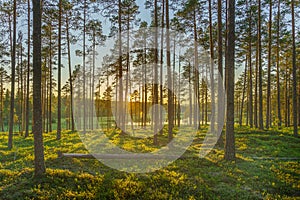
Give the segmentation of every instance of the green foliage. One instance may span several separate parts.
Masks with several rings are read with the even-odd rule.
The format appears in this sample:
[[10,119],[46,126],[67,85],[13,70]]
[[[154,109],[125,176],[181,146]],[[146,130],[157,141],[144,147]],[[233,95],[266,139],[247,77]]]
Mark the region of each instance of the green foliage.
[[[208,156],[201,159],[196,157],[177,160],[172,164],[165,168],[152,173],[144,174],[131,174],[110,169],[95,159],[84,159],[58,158],[56,151],[83,153],[88,153],[80,139],[78,133],[66,131],[62,133],[62,140],[56,141],[56,132],[44,134],[45,150],[45,155],[47,170],[45,177],[38,179],[34,179],[33,164],[33,140],[32,135],[25,139],[17,134],[14,141],[14,149],[7,150],[7,133],[0,133],[0,199],[264,199],[296,199],[300,194],[300,178],[299,161],[267,160],[254,160],[253,157],[300,157],[299,138],[294,138],[290,129],[263,131],[251,130],[247,127],[236,128],[237,162],[227,162],[223,160],[224,152],[221,147],[214,148]],[[120,135],[115,131],[109,131],[107,134],[112,141],[127,150],[136,151],[150,151],[156,148],[152,143],[138,139],[133,141],[129,136]],[[205,134],[199,133],[193,144],[184,155],[196,155]],[[164,140],[165,134],[160,136],[160,140]],[[144,141],[144,146],[139,145]]]

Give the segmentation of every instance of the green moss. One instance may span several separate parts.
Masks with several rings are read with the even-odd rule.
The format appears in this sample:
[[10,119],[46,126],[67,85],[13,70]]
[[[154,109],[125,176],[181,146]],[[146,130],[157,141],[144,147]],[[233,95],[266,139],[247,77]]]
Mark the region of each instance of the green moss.
[[[46,175],[39,179],[34,179],[33,162],[33,140],[32,135],[25,139],[18,135],[14,137],[14,147],[11,151],[7,149],[7,133],[0,133],[0,199],[263,199],[295,199],[300,197],[300,178],[299,161],[261,160],[254,160],[253,157],[300,157],[300,138],[293,138],[291,129],[263,131],[251,130],[246,127],[238,127],[236,131],[236,146],[237,160],[233,162],[227,162],[223,160],[224,152],[222,147],[216,147],[203,159],[196,158],[205,134],[199,133],[185,155],[192,155],[196,157],[177,160],[165,168],[152,173],[144,174],[129,174],[111,169],[94,159],[57,158],[57,151],[65,152],[88,153],[76,132],[64,131],[60,141],[55,140],[55,132],[44,134],[45,157],[47,169]],[[106,133],[114,144],[129,151],[136,152],[149,152],[166,145],[168,140],[166,132],[159,136],[160,146],[154,146],[151,138],[135,138],[128,135],[120,135],[118,131],[110,131]],[[204,131],[208,127],[202,127]]]

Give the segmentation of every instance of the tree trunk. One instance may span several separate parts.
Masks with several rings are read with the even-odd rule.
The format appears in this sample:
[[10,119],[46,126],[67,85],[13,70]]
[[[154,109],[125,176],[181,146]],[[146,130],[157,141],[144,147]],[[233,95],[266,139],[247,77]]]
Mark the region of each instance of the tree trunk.
[[20,91],[19,95],[20,101],[20,117],[21,117],[19,126],[20,126],[19,130],[22,136],[23,136],[24,126],[24,115],[25,113],[23,109],[24,109],[23,104],[24,99],[23,98],[24,83],[23,82],[23,51],[22,36],[23,36],[21,33],[20,38],[20,43],[19,41],[20,49],[20,81]]
[[94,98],[95,83],[94,85],[95,81],[95,73],[96,57],[96,40],[95,31],[94,29],[93,38],[93,55],[92,68],[92,72],[91,89],[91,114],[90,112],[91,120],[91,130],[95,129],[94,128],[94,107],[95,103]]
[[178,82],[179,86],[178,87],[178,97],[177,112],[177,124],[179,128],[181,124],[180,125],[181,119],[181,60],[179,56],[179,63]]
[[214,133],[215,131],[215,90],[214,71],[214,49],[213,36],[212,17],[212,9],[211,0],[209,0],[209,26],[210,44],[210,72],[211,90],[211,120],[210,124],[211,132]]
[[3,78],[4,78],[2,73],[4,73],[3,71],[0,75],[0,127],[2,132],[4,132],[4,128],[3,117]]
[[119,104],[118,108],[119,112],[119,116],[117,116],[119,119],[119,124],[122,134],[123,134],[125,129],[124,124],[124,119],[123,96],[123,74],[122,57],[123,53],[122,52],[122,14],[122,4],[121,0],[118,0],[118,28],[119,34],[118,32],[119,48],[119,67],[118,71],[119,75],[118,80],[119,78],[119,100],[118,104]]
[[255,86],[254,103],[254,122],[255,128],[258,128],[258,82],[259,64],[258,65],[259,59],[258,44],[257,42],[256,47],[256,55],[255,60],[256,58],[255,65]]
[[281,13],[280,8],[281,3],[280,0],[278,0],[278,5],[277,10],[278,8],[277,15],[277,36],[276,41],[277,45],[276,51],[277,49],[276,62],[276,70],[277,88],[277,103],[278,125],[280,128],[282,123],[281,108],[281,102],[280,97],[281,93],[280,82],[280,11]]
[[168,86],[168,138],[170,142],[173,138],[173,129],[174,119],[173,121],[174,115],[173,96],[172,89],[172,80],[171,65],[170,38],[170,32],[169,34],[170,29],[169,12],[169,0],[165,0],[166,6],[166,38],[167,56],[167,68]]
[[87,114],[86,97],[86,11],[87,13],[86,9],[87,5],[86,0],[84,0],[84,6],[83,10],[84,14],[83,25],[84,29],[83,27],[83,91],[82,89],[83,95],[83,132],[85,135],[86,131],[86,120]]
[[147,123],[148,107],[147,108],[148,102],[148,95],[147,78],[147,66],[146,68],[147,60],[147,51],[146,36],[144,39],[144,48],[143,55],[144,57],[143,63],[144,83],[143,85],[144,89],[144,107],[143,112],[144,114],[143,119],[144,123],[143,126],[146,127]]
[[41,9],[40,0],[33,0],[33,67],[33,114],[34,124],[33,128],[34,140],[34,153],[35,157],[34,161],[35,171],[35,176],[38,177],[46,173],[44,158],[44,150],[42,130],[42,120],[41,115],[42,115],[41,92],[41,35]]
[[270,129],[269,128],[271,124],[270,122],[271,118],[271,68],[272,60],[271,62],[272,44],[272,7],[272,0],[270,0],[269,20],[268,35],[269,35],[268,42],[268,69],[267,90],[267,103],[266,120],[266,129]]
[[50,80],[49,89],[49,106],[48,110],[49,122],[49,131],[52,132],[52,73],[53,75],[52,68],[52,23],[50,26],[50,42],[49,47],[50,51],[49,56],[49,69],[50,67],[49,71],[50,75],[49,74],[50,79],[49,82]]
[[17,4],[16,0],[14,0],[13,13],[13,39],[11,55],[11,90],[10,109],[10,117],[9,128],[8,147],[10,149],[12,149],[13,145],[13,140],[14,122],[14,111],[15,91],[15,68],[16,62],[15,64],[16,54],[16,23],[17,17],[16,8]]
[[258,0],[258,41],[258,57],[259,75],[259,81],[258,79],[259,85],[259,129],[263,130],[264,129],[263,120],[263,99],[262,90],[263,92],[262,83],[262,76],[263,72],[262,65],[262,54],[261,37],[261,0]]
[[297,74],[296,57],[296,53],[295,34],[295,19],[294,4],[294,0],[291,1],[292,13],[292,53],[292,89],[293,93],[292,97],[293,105],[293,130],[294,136],[298,136],[298,129],[297,110],[298,112],[297,103]]
[[285,74],[285,85],[284,83],[285,87],[284,89],[285,91],[285,127],[288,127],[288,114],[289,116],[288,109],[289,105],[288,98],[289,100],[288,91],[288,73],[287,62],[284,64],[286,64],[285,67],[286,65]]
[[176,63],[176,41],[174,36],[173,41],[173,68],[172,81],[173,79],[172,87],[174,90],[175,95],[173,95],[174,116],[174,126],[176,126],[176,121],[177,123],[176,119],[177,115],[176,116],[177,111],[176,94],[175,79]]
[[235,149],[234,126],[234,85],[235,63],[235,0],[228,0],[228,10],[227,29],[228,33],[227,44],[227,49],[226,53],[227,53],[226,59],[227,59],[226,63],[227,95],[227,111],[226,132],[225,155],[225,160],[235,160]]
[[[130,69],[130,16],[128,15],[126,20],[126,24],[127,28],[126,33],[127,37],[126,35],[126,78],[125,93],[125,97],[124,112],[126,118],[127,116],[126,114],[127,110],[128,99],[127,99],[129,87]],[[127,7],[127,11],[129,14],[129,7]],[[125,125],[124,123],[125,130],[123,131],[126,131],[126,123]],[[127,122],[127,119],[125,119],[125,123]],[[132,123],[132,120],[131,121]]]
[[[218,116],[217,123],[218,121],[218,131],[222,132],[223,127],[224,113],[224,106],[223,108],[224,101],[223,82],[223,50],[222,23],[222,0],[218,0],[218,31],[217,35],[218,39],[218,74],[219,72],[218,79],[218,106],[217,110]],[[218,140],[217,144],[222,145],[223,143],[222,133],[221,134]]]
[[249,56],[248,55],[249,61],[249,74],[248,78],[249,82],[249,101],[248,105],[249,115],[249,122],[251,129],[253,126],[253,93],[252,95],[253,89],[253,85],[252,76],[253,78],[252,72],[253,74],[252,67],[252,12],[251,7],[252,5],[251,0],[249,1],[250,5],[249,22]]
[[[161,40],[160,59],[160,94],[160,103],[162,107],[164,105],[163,100],[163,78],[164,72],[163,74],[164,54],[164,31],[165,25],[164,21],[165,13],[165,0],[162,0],[162,9],[161,26],[162,30],[161,31]],[[161,127],[165,126],[164,125],[163,113],[163,109],[161,106],[160,111],[160,121],[162,126]],[[163,134],[163,127],[160,131],[160,134]]]
[[28,35],[27,43],[28,41],[27,52],[28,52],[27,59],[27,80],[26,103],[26,118],[25,133],[25,137],[28,137],[29,135],[29,117],[30,107],[29,109],[30,103],[30,93],[29,95],[30,89],[30,51],[31,43],[30,39],[31,35],[30,36],[31,32],[30,23],[31,15],[30,17],[31,12],[30,7],[30,0],[28,0],[27,5],[28,3],[27,18],[27,23],[28,23],[27,27],[28,31]]
[[193,121],[193,115],[192,108],[193,110],[192,103],[192,96],[193,98],[192,91],[192,85],[191,70],[191,66],[190,61],[188,67],[189,71],[188,69],[189,81],[189,125],[191,126],[193,122],[192,119]]
[[290,75],[291,75],[289,72],[289,76],[287,80],[287,88],[288,92],[287,101],[287,127],[290,127],[291,125],[291,120],[290,116],[291,118],[290,107],[291,107],[290,104],[291,103],[290,100],[291,96],[290,91],[291,87],[290,80]]
[[199,128],[200,126],[199,114],[200,102],[199,97],[200,99],[199,84],[199,76],[198,63],[199,65],[198,56],[198,38],[197,27],[196,12],[196,8],[194,8],[193,15],[193,22],[194,40],[194,59],[195,57],[194,66],[194,77],[195,75],[194,82],[194,88],[195,96],[194,94],[195,99],[194,106],[194,126]]
[[57,134],[56,139],[59,140],[61,139],[61,66],[62,68],[61,59],[61,45],[62,23],[62,2],[63,1],[59,0],[59,15],[58,34],[58,98],[57,96],[58,100],[57,119]]
[[158,132],[159,120],[159,116],[158,114],[159,110],[157,110],[158,102],[158,15],[157,4],[157,0],[155,0],[154,3],[155,7],[154,12],[154,26],[155,30],[154,41],[154,64],[154,91],[153,102],[155,106],[154,109],[154,137],[153,141],[154,145],[157,145],[158,143],[157,136]]
[[243,85],[242,98],[241,103],[241,107],[239,119],[239,125],[242,126],[243,116],[244,105],[245,97],[246,86],[247,74],[247,58],[246,56],[245,63],[244,78]]
[[70,93],[70,103],[71,121],[71,129],[73,133],[75,130],[74,114],[73,107],[74,103],[73,102],[73,82],[72,71],[71,54],[70,40],[69,27],[69,16],[67,13],[66,18],[66,29],[67,39],[68,57],[68,65],[69,75]]

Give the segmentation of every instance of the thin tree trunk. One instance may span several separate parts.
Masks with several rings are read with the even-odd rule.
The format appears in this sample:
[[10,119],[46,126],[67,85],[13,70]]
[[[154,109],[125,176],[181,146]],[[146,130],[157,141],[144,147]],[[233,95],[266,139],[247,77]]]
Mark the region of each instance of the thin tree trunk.
[[269,17],[269,22],[268,33],[269,37],[268,40],[268,67],[267,90],[267,102],[266,121],[266,129],[270,129],[269,128],[271,124],[270,121],[271,121],[270,117],[271,119],[271,68],[272,60],[271,62],[272,44],[272,7],[272,0],[270,0]]
[[288,86],[287,85],[288,90],[287,103],[287,126],[290,127],[291,125],[291,121],[290,116],[291,118],[290,107],[290,102],[291,104],[290,99],[291,98],[290,91],[291,87],[290,82],[290,78],[289,76],[287,80]]
[[4,128],[3,117],[3,77],[4,79],[3,75],[4,71],[2,73],[1,71],[0,78],[0,85],[1,83],[0,88],[0,127],[2,132],[4,132]]
[[169,0],[165,0],[166,6],[166,37],[167,55],[167,67],[168,85],[168,138],[170,142],[173,138],[173,129],[174,119],[173,121],[174,115],[173,99],[172,86],[172,77],[171,68],[170,41],[170,35],[169,30],[170,30],[169,11]]
[[[225,8],[225,17],[226,21],[225,28],[225,50],[224,48],[225,52],[225,70],[226,71],[226,69],[227,63],[226,63],[228,59],[227,56],[228,55],[227,52],[227,47],[228,43],[227,45],[228,37],[228,32],[227,28],[228,29],[227,25],[228,13],[228,0],[224,0],[226,1],[225,5],[226,3]],[[225,78],[225,91],[227,88],[227,81],[226,77]],[[225,72],[225,77],[226,76],[226,73],[227,72]]]
[[72,71],[71,54],[70,42],[69,25],[69,16],[66,16],[66,29],[67,39],[68,57],[68,63],[69,75],[70,93],[70,103],[71,121],[71,129],[73,133],[75,131],[75,127],[73,106],[73,82]]
[[[165,0],[162,0],[162,10],[161,27],[162,27],[161,34],[161,41],[160,58],[160,92],[160,103],[162,107],[164,105],[163,100],[163,78],[164,72],[163,74],[164,54],[164,31],[165,25],[164,21],[165,13]],[[164,124],[163,113],[163,109],[161,106],[160,113],[160,121],[162,126],[162,128]],[[160,130],[160,134],[163,134],[163,128]]]
[[118,32],[119,48],[119,67],[118,71],[119,73],[119,103],[118,101],[119,107],[119,114],[118,119],[119,117],[119,123],[122,134],[123,134],[125,129],[124,124],[124,115],[123,110],[124,112],[123,105],[123,76],[122,57],[122,18],[122,4],[121,0],[118,0],[118,28],[119,34]]
[[263,100],[262,89],[263,91],[262,84],[262,72],[263,74],[262,65],[262,54],[261,37],[261,0],[258,0],[258,57],[259,75],[259,81],[258,79],[259,85],[259,129],[263,130],[264,129],[263,120]]
[[288,92],[288,73],[287,62],[284,64],[286,64],[285,77],[285,127],[288,127],[288,108],[289,104],[288,99],[289,99]]
[[[205,97],[205,125],[209,124],[208,123],[208,82],[207,84],[203,78],[203,82],[205,86],[204,89],[205,87],[204,91]],[[208,77],[208,65],[205,69],[205,73],[206,73],[205,77]]]
[[189,84],[189,125],[191,126],[193,122],[192,119],[193,121],[193,115],[192,108],[193,110],[192,103],[192,85],[191,70],[191,66],[190,61],[188,66]]
[[146,66],[147,60],[146,56],[147,52],[146,54],[147,49],[146,42],[146,38],[144,38],[144,52],[142,53],[144,53],[143,57],[144,55],[143,65],[144,71],[143,69],[144,73],[144,112],[143,110],[144,114],[143,118],[144,124],[143,126],[146,127],[147,123],[147,118],[148,110],[147,106],[148,102],[148,94],[147,77],[147,70]]
[[59,140],[61,139],[61,66],[62,68],[61,59],[61,45],[62,23],[62,2],[63,1],[59,0],[59,15],[58,34],[58,101],[57,118],[58,116],[57,123],[57,132],[56,139]]
[[154,11],[154,26],[155,30],[154,41],[154,63],[154,94],[153,98],[155,107],[154,108],[154,136],[153,141],[154,145],[157,145],[158,143],[157,135],[158,133],[159,120],[159,116],[158,114],[159,110],[157,110],[158,100],[158,15],[157,4],[157,0],[155,0],[154,3],[155,8]]
[[246,86],[247,74],[247,62],[248,60],[246,56],[245,65],[244,76],[243,85],[242,98],[241,103],[241,107],[239,119],[239,125],[242,126],[243,116],[244,105],[245,97]]
[[[224,101],[223,82],[223,51],[222,23],[222,0],[218,0],[218,31],[217,35],[218,39],[218,74],[219,72],[218,79],[218,106],[217,110],[218,116],[217,123],[218,121],[218,131],[222,131],[223,127],[224,108],[223,107]],[[218,140],[217,144],[222,145],[223,143],[222,132]]]
[[293,132],[295,137],[299,136],[298,135],[298,129],[297,110],[298,112],[297,103],[297,75],[296,56],[296,52],[295,33],[295,17],[294,4],[294,0],[291,1],[292,13],[292,47],[293,45],[292,52],[292,81],[293,99],[292,97],[293,103]]
[[[47,97],[46,99],[47,94],[46,90],[47,86],[47,73],[46,71],[47,69],[45,65],[44,69],[42,65],[42,84],[41,82],[42,86],[41,85],[42,89],[41,99],[42,107],[42,123],[43,121],[42,131],[45,132],[46,128],[46,113],[47,107],[46,103]],[[47,58],[46,56],[42,57],[44,58],[44,63],[47,63]]]
[[259,68],[258,70],[259,63],[258,65],[259,60],[258,55],[259,55],[258,48],[258,42],[256,45],[256,56],[255,60],[256,58],[255,65],[255,92],[254,97],[255,95],[254,100],[254,122],[255,128],[258,128],[258,78]]
[[252,11],[251,7],[252,5],[251,0],[249,0],[250,5],[249,22],[249,56],[248,55],[249,61],[249,77],[248,75],[249,83],[249,102],[248,106],[249,114],[249,122],[251,129],[253,126],[253,93],[252,95],[253,89],[253,85],[252,76],[253,78],[252,72],[253,74],[252,65]]
[[24,76],[23,78],[23,53],[22,36],[24,35],[20,35],[21,39],[20,37],[20,44],[19,42],[20,48],[20,92],[19,96],[20,100],[20,115],[21,119],[20,124],[20,131],[22,136],[23,136],[24,126],[24,120],[23,99],[24,101],[23,96],[23,91],[24,87],[23,80]]
[[282,123],[281,108],[281,102],[280,97],[281,93],[280,82],[280,11],[281,13],[280,8],[281,2],[282,1],[278,0],[277,15],[277,35],[276,42],[277,46],[276,51],[277,49],[276,64],[276,70],[277,88],[277,103],[278,125],[280,128]]
[[[129,48],[130,42],[130,22],[129,20],[130,16],[127,16],[126,24],[127,26],[126,36],[127,34],[126,43],[126,78],[125,95],[125,96],[124,112],[126,118],[127,117],[126,113],[127,111],[127,109],[128,99],[127,99],[129,87],[130,69],[130,46]],[[126,131],[126,124],[124,125],[125,129],[124,131]],[[128,6],[127,8],[127,12],[129,13]],[[125,123],[126,121],[126,119],[125,118]]]
[[49,47],[50,51],[49,56],[49,65],[50,71],[49,71],[50,73],[49,78],[50,76],[49,96],[49,106],[48,110],[49,122],[49,131],[52,132],[52,73],[53,75],[52,68],[52,24],[50,24],[50,42]]
[[179,128],[181,124],[180,125],[181,119],[181,63],[180,54],[179,57],[179,63],[178,82],[179,86],[178,87],[178,97],[177,112],[177,124]]
[[84,25],[83,32],[83,92],[83,108],[84,106],[83,115],[83,133],[86,133],[86,120],[87,114],[86,97],[86,63],[86,11],[87,13],[86,9],[87,5],[86,0],[84,0],[84,9],[83,7],[84,12],[83,27]]
[[211,125],[210,127],[213,134],[215,131],[215,90],[214,71],[214,49],[213,36],[212,17],[212,9],[211,0],[209,0],[209,21],[210,47],[210,68],[211,94]]
[[198,63],[199,65],[198,56],[198,36],[197,31],[196,12],[196,8],[194,8],[193,15],[193,22],[194,40],[194,59],[195,57],[194,66],[194,77],[195,75],[194,82],[195,97],[194,108],[194,126],[200,128],[199,124],[200,122],[198,115],[199,116],[200,101],[199,100],[200,97],[199,92],[199,78]]
[[13,16],[13,39],[11,55],[11,90],[10,109],[10,117],[9,128],[8,147],[10,149],[12,149],[13,145],[13,140],[14,122],[14,111],[15,91],[15,68],[16,62],[15,64],[16,50],[16,25],[17,15],[16,10],[17,4],[16,0],[14,0]]
[[29,115],[30,107],[29,109],[30,103],[30,93],[29,95],[30,89],[30,50],[31,44],[30,40],[31,34],[30,36],[31,31],[30,20],[31,18],[30,13],[31,15],[30,6],[30,0],[28,0],[27,4],[28,4],[27,16],[28,26],[27,24],[28,34],[28,38],[27,40],[28,44],[27,49],[28,53],[27,58],[27,83],[26,100],[26,123],[25,137],[28,137],[29,135]]
[[93,55],[92,72],[91,89],[91,106],[92,104],[91,109],[91,130],[95,129],[94,128],[94,104],[95,106],[94,99],[94,92],[95,88],[94,90],[95,84],[94,86],[95,78],[95,73],[96,57],[96,50],[95,31],[94,29],[93,38]]
[[[173,82],[172,84],[172,88],[174,88],[174,93],[175,91],[175,79],[176,63],[176,41],[174,36],[173,41],[173,71],[172,78]],[[174,126],[176,126],[176,108],[177,110],[176,103],[176,95],[173,95],[174,115]]]

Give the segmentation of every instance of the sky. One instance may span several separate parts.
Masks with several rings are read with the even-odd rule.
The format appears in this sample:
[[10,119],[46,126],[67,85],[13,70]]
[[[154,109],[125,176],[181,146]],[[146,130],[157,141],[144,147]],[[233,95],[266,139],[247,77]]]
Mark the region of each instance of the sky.
[[[97,51],[98,55],[96,61],[96,67],[100,67],[102,62],[102,58],[106,55],[113,44],[112,39],[108,39],[110,40],[106,41],[104,46],[99,46],[97,47]],[[137,0],[137,5],[139,6],[140,14],[137,16],[143,21],[147,21],[149,24],[151,19],[151,14],[150,10],[145,9],[144,2],[146,1],[142,0]],[[72,67],[73,67],[79,64],[82,65],[82,57],[79,57],[75,55],[75,50],[78,49],[82,49],[82,44],[78,45],[74,45],[71,47],[72,55],[71,53],[72,61]],[[104,34],[107,35],[109,34],[111,25],[110,20],[106,19],[100,15],[94,15],[93,17],[94,19],[98,18],[102,21],[103,31]],[[62,85],[66,84],[65,83],[69,78],[69,74],[67,66],[68,66],[67,59],[68,58],[64,58],[62,62],[62,63],[65,67],[62,70]],[[54,77],[57,77],[57,72],[54,72]],[[81,42],[79,41],[79,43],[83,43]]]
[[[141,18],[142,21],[146,21],[150,23],[151,18],[151,14],[150,10],[145,9],[144,2],[146,1],[142,0],[138,0],[136,1],[139,7],[140,13],[138,17]],[[99,56],[97,56],[96,64],[97,68],[101,66],[101,62],[103,57],[113,44],[111,40],[110,39],[104,47],[103,46],[97,47],[97,51],[99,54]],[[75,55],[75,50],[78,49],[82,49],[82,41],[81,44],[76,45],[72,45],[71,49],[72,65],[73,69],[75,67],[73,66],[80,64],[82,65],[82,57],[79,57]],[[63,63],[64,67],[62,70],[62,85],[64,85],[66,81],[67,81],[69,77],[67,58],[63,56],[62,65]],[[109,20],[108,19],[104,19],[103,17],[99,15],[95,15],[95,18],[100,18],[101,22],[102,20],[103,30],[104,34],[108,34],[110,31],[110,27],[111,25]],[[22,25],[20,29],[20,30],[25,29],[24,32],[24,38],[26,37],[25,34],[27,33],[26,26]],[[243,71],[244,65],[242,64],[237,71],[237,75],[238,74],[242,71]],[[54,71],[54,75],[53,73],[54,78],[57,78],[57,71]],[[23,21],[27,21],[21,19],[21,24],[26,23]],[[8,73],[10,74],[10,69],[8,69]]]

